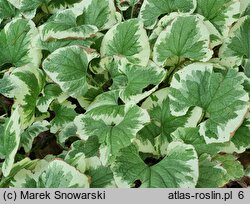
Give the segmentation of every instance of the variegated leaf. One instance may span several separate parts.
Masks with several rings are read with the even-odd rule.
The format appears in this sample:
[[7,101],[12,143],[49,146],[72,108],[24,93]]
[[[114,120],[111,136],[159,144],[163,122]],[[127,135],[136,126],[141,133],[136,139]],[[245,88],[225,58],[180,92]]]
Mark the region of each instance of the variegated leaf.
[[23,19],[14,19],[4,27],[4,29],[0,31],[0,47],[6,49],[0,49],[0,66],[6,64],[12,64],[12,66],[20,67],[28,64],[32,64],[31,66],[38,67],[40,63],[41,59],[41,49],[37,48],[36,44],[38,40],[38,31],[33,22]]
[[67,38],[65,39],[52,39],[48,41],[44,41],[40,40],[38,44],[39,48],[43,49],[41,50],[46,50],[50,52],[51,53],[58,49],[63,47],[75,45],[82,46],[88,48],[94,43],[92,39],[93,38],[83,40],[81,39],[73,39]]
[[209,33],[204,23],[199,16],[189,15],[180,15],[171,22],[159,35],[154,46],[153,53],[153,57],[155,62],[160,65],[177,66],[182,62],[187,59],[195,61],[201,61],[205,62],[209,60],[212,56],[212,51],[209,47]]
[[19,147],[21,130],[19,108],[16,108],[9,119],[8,119],[3,127],[0,126],[0,157],[1,159],[5,159],[2,166],[2,171],[4,176],[7,177],[10,173],[14,163],[15,156]]
[[95,34],[98,30],[96,26],[85,24],[81,25],[77,25],[76,20],[76,15],[70,10],[64,10],[53,15],[46,23],[39,27],[39,28],[42,38],[43,41],[47,41],[53,39],[65,39],[69,38],[78,39],[82,39],[82,40],[90,37]]
[[99,149],[100,145],[96,136],[94,136],[85,141],[81,140],[76,141],[71,145],[71,149],[68,152],[65,157],[65,161],[69,164],[73,166],[83,173],[90,169],[96,169],[96,168],[101,166],[101,162],[99,153]]
[[124,22],[118,24],[112,27],[105,35],[103,39],[100,52],[102,57],[108,56],[112,56],[115,58],[123,58],[127,59],[131,63],[144,66],[148,64],[150,53],[150,49],[147,35],[142,23],[142,22],[137,19],[131,19]]
[[77,128],[77,132],[80,138],[85,140],[93,136],[97,136],[100,143],[102,143],[108,147],[109,156],[116,156],[118,152],[121,148],[125,147],[131,144],[131,139],[135,138],[136,134],[145,124],[149,122],[149,117],[147,112],[137,106],[128,106],[108,105],[104,105],[92,109],[87,112],[87,114],[77,116],[74,121]]
[[[86,80],[88,64],[92,58],[96,56],[95,54],[89,53],[79,46],[70,46],[58,49],[48,56],[43,62],[43,68],[50,78],[59,85],[61,89],[69,95],[73,97],[82,97],[87,91],[87,82]],[[59,65],[60,69],[57,69]]]
[[189,65],[176,73],[175,74],[171,83],[170,94],[170,107],[172,114],[178,116],[186,114],[186,113],[190,107],[198,106],[202,108],[204,113],[204,118],[208,118],[199,124],[199,132],[205,138],[206,143],[221,142],[229,141],[231,135],[241,124],[248,110],[249,106],[247,103],[249,99],[248,95],[244,90],[242,84],[244,80],[242,76],[234,69],[230,69],[226,70],[222,73],[217,73],[213,71],[213,65],[208,63],[197,63]]
[[44,159],[40,160],[35,160],[35,163],[29,168],[24,168],[17,172],[14,177],[11,181],[11,186],[21,188],[36,188],[38,179],[42,172],[43,172],[48,168],[49,162],[51,160],[47,160]]
[[65,160],[70,160],[80,154],[84,154],[85,156],[85,158],[89,158],[97,156],[99,156],[99,151],[100,145],[98,141],[98,137],[96,136],[95,136],[88,138],[86,141],[82,140],[78,140],[73,143],[72,142],[71,149],[67,154],[65,158],[67,159]]

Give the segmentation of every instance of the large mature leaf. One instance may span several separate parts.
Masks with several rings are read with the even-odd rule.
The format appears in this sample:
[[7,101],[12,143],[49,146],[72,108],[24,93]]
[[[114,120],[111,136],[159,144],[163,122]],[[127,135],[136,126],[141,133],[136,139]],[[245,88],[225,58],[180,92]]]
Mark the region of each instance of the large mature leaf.
[[145,66],[148,62],[150,53],[150,49],[147,35],[142,23],[137,19],[131,19],[124,22],[118,24],[112,27],[105,35],[102,42],[101,49],[101,56],[105,57],[106,56],[113,56],[119,58],[123,58],[127,59],[131,63],[140,65]]
[[0,49],[0,66],[6,64],[11,64],[18,67],[21,66],[32,63],[34,67],[35,66],[39,66],[41,58],[41,52],[36,46],[37,41],[38,37],[38,32],[33,22],[23,19],[15,19],[6,25],[2,31],[0,31],[0,47],[6,49]]
[[220,50],[220,56],[223,57],[234,57],[250,59],[250,16],[246,16],[242,18],[232,27],[229,37],[223,45]]
[[119,155],[116,160],[115,172],[131,185],[137,180],[141,180],[141,187],[158,188],[174,188],[181,187],[186,188],[195,186],[198,178],[198,162],[197,155],[192,145],[188,145],[178,142],[174,142],[169,145],[167,150],[167,154],[159,163],[149,166],[140,158],[139,153],[136,147],[132,145],[128,147],[121,150]]
[[204,62],[209,60],[212,56],[212,52],[209,48],[209,33],[206,27],[200,17],[191,15],[180,15],[171,22],[160,34],[155,44],[154,48],[153,57],[155,62],[160,65],[178,65],[186,59],[197,61],[202,61]]
[[53,39],[65,39],[69,38],[82,39],[89,38],[89,37],[97,32],[97,28],[95,26],[91,25],[77,25],[76,20],[76,15],[70,10],[64,10],[64,11],[56,13],[44,24],[39,28],[41,32],[42,38],[45,41]]
[[[174,19],[184,15],[176,12],[174,12],[161,18],[157,24],[155,28],[149,37],[150,43],[154,44],[161,32],[166,29],[166,27],[171,25],[171,23]],[[213,24],[209,21],[205,19],[206,18],[200,15],[196,15],[202,23],[203,24],[202,27],[206,26],[206,30],[208,33],[210,37],[210,39],[209,48],[211,49],[218,45],[220,45],[222,42],[222,36],[220,33]]]
[[236,16],[239,15],[240,11],[240,1],[234,0],[206,0],[197,0],[197,7],[196,12],[204,16],[206,20],[208,20],[222,33],[226,35],[228,31],[228,27],[231,26],[233,22],[237,20]]
[[213,65],[208,63],[196,63],[189,65],[176,73],[171,84],[170,95],[170,105],[172,114],[176,115],[184,115],[188,110],[191,107],[197,106],[202,108],[204,112],[204,117],[209,118],[198,125],[200,127],[199,131],[207,143],[229,141],[231,135],[239,126],[242,122],[248,109],[247,101],[249,100],[248,94],[244,90],[242,85],[243,81],[243,77],[234,69],[230,69],[226,70],[222,73],[217,73],[213,71]]
[[157,21],[158,17],[159,17],[164,14],[168,14],[175,11],[186,12],[191,12],[195,10],[196,4],[196,0],[170,0],[172,1],[166,0],[144,0],[140,12],[140,16],[143,20],[145,27],[152,28],[155,24]]
[[113,0],[101,0],[103,1],[95,0],[90,0],[90,2],[88,2],[84,8],[83,14],[77,17],[77,21],[78,25],[87,24],[91,25],[95,25],[97,27],[101,30],[106,29],[108,29],[113,26],[116,22],[115,12],[116,12],[115,6]]
[[[78,46],[70,46],[58,49],[51,54],[44,60],[43,64],[43,68],[50,78],[59,85],[62,90],[68,94],[73,97],[79,97],[83,96],[87,91],[87,84],[86,79],[88,64],[90,60],[94,57],[93,52],[92,54],[86,53],[88,52]],[[57,68],[60,67],[60,69]]]
[[9,175],[14,163],[14,159],[19,146],[20,140],[21,128],[20,123],[20,119],[19,108],[16,108],[9,119],[10,120],[7,120],[4,126],[0,126],[0,157],[1,159],[5,159],[3,164],[2,166],[2,170],[3,174],[5,177]]
[[142,109],[137,106],[128,106],[108,105],[104,105],[92,109],[85,114],[77,116],[75,120],[76,125],[78,130],[79,138],[86,139],[92,136],[97,136],[100,143],[102,143],[108,147],[109,156],[115,156],[121,148],[125,147],[131,144],[131,140],[135,137],[136,133],[143,127],[143,125],[149,122],[149,117],[146,111]]

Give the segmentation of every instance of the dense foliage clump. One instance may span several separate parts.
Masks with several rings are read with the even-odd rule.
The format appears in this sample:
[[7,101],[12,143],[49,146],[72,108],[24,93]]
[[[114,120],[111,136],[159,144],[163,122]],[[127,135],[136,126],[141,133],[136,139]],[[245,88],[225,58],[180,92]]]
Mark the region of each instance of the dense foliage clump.
[[101,0],[0,0],[0,187],[100,187],[156,187],[160,188],[179,187],[218,187],[229,186],[231,181],[247,184],[243,182],[250,176],[249,154],[250,142],[249,96],[250,90],[250,5],[248,0]]

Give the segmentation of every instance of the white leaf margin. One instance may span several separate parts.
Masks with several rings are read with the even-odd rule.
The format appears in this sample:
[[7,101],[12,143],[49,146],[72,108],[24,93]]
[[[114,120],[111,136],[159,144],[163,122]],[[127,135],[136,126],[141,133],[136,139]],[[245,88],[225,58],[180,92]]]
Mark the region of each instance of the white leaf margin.
[[[11,125],[10,130],[10,134],[14,133],[15,137],[16,144],[14,149],[9,153],[11,154],[6,155],[5,161],[3,162],[2,169],[3,174],[6,178],[8,176],[14,164],[15,155],[16,155],[19,146],[20,140],[21,128],[20,123],[20,119],[19,108],[17,107],[12,114],[7,124],[6,128],[7,128]],[[6,134],[6,133],[7,132],[3,133]],[[12,125],[10,124],[12,123]]]

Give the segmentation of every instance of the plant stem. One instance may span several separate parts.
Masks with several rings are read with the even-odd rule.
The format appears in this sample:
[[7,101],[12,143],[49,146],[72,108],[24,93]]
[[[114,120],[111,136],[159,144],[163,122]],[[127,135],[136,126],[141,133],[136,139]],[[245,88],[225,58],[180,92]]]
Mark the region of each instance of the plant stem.
[[130,18],[133,18],[134,11],[135,7],[135,5],[133,5],[131,10],[131,14]]
[[198,123],[199,124],[205,121],[206,115],[206,111],[204,110],[203,109],[201,117]]
[[177,68],[178,69],[180,65],[180,57],[178,57],[177,64],[176,62],[175,66],[171,67],[168,72],[164,80],[164,82],[165,82],[169,85],[171,80],[170,80],[175,72]]
[[126,21],[125,20],[124,16],[123,11],[121,11],[122,21]]
[[46,2],[44,2],[44,5],[46,9],[48,15],[49,14],[50,14],[49,8],[48,7],[48,3]]
[[95,86],[100,87],[100,83],[99,85],[90,75],[87,79],[95,85]]

